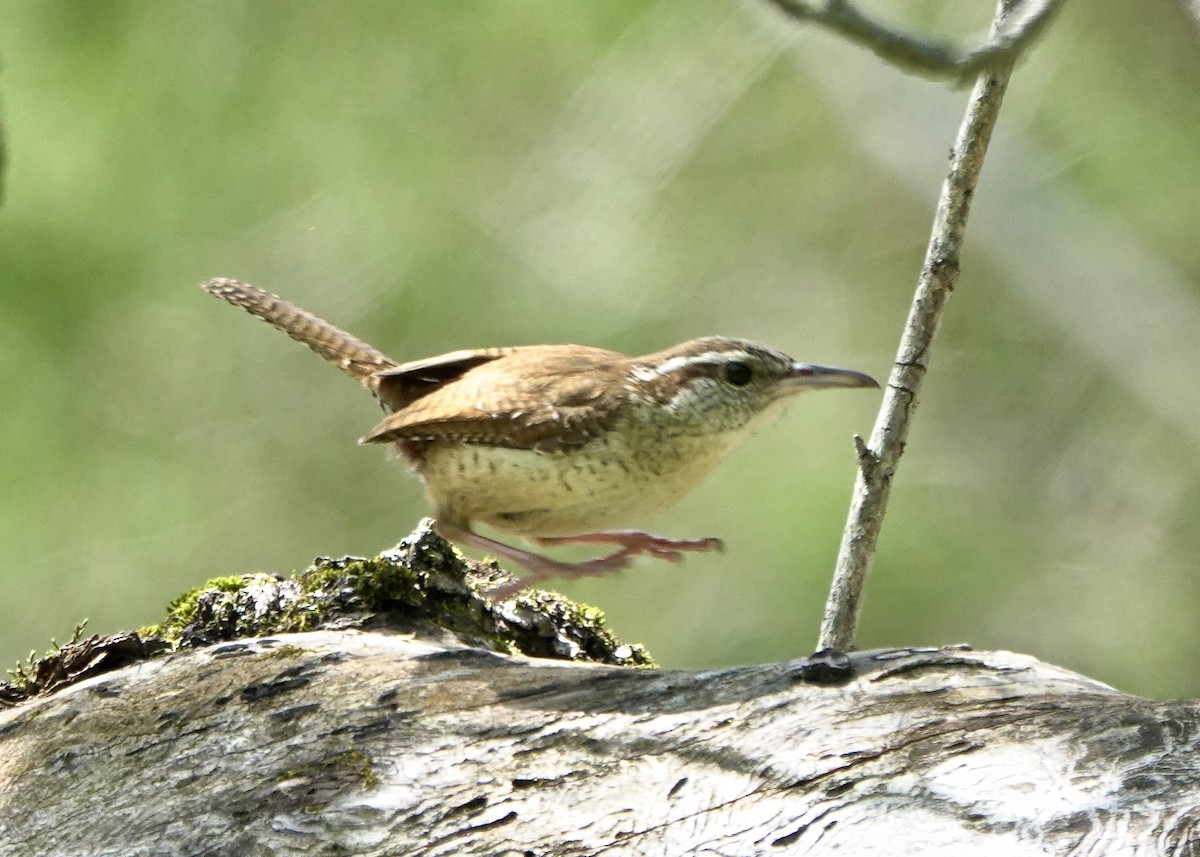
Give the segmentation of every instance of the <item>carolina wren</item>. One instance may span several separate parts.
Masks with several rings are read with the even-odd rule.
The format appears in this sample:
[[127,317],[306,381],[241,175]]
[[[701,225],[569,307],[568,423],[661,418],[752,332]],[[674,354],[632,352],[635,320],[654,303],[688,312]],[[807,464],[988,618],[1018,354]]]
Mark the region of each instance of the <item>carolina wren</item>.
[[[795,394],[811,389],[879,387],[871,377],[857,371],[800,363],[777,351],[740,339],[707,336],[641,357],[580,345],[543,345],[464,350],[401,364],[322,319],[273,294],[231,279],[214,279],[202,285],[206,291],[274,325],[343,370],[374,393],[388,413],[359,443],[391,443],[423,481],[440,531],[446,538],[522,564],[531,574],[492,592],[501,597],[548,578],[598,575],[626,567],[637,554],[678,562],[684,552],[720,549],[720,539],[673,540],[633,530],[612,530],[669,508],[693,488],[716,465]],[[605,543],[618,545],[616,552],[583,562],[566,563],[488,538],[471,528],[476,522],[544,544]]]

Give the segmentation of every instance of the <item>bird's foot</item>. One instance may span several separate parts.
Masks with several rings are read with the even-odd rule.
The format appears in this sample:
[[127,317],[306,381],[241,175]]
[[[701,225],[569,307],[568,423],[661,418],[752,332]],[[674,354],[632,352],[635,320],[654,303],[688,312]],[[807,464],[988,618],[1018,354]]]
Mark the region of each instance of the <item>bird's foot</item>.
[[507,598],[522,590],[551,579],[573,579],[602,576],[626,568],[635,554],[622,549],[601,557],[574,563],[563,562],[527,551],[520,551],[523,557],[510,555],[510,559],[523,565],[530,573],[525,576],[487,590],[485,594],[496,600]]
[[718,538],[682,539],[671,539],[640,531],[626,530],[618,530],[559,537],[546,537],[535,539],[539,544],[556,545],[586,543],[617,544],[623,549],[617,553],[632,556],[643,554],[673,562],[682,561],[684,552],[724,551],[723,542]]
[[553,578],[574,579],[604,575],[626,568],[634,557],[642,554],[674,562],[682,560],[684,552],[723,550],[723,543],[717,538],[673,540],[638,531],[616,531],[537,539],[540,544],[596,543],[617,544],[621,549],[607,555],[579,562],[564,562],[503,543],[479,534],[468,528],[438,522],[438,528],[444,537],[452,541],[480,549],[524,566],[530,574],[489,590],[485,593],[496,600],[506,598],[525,588]]

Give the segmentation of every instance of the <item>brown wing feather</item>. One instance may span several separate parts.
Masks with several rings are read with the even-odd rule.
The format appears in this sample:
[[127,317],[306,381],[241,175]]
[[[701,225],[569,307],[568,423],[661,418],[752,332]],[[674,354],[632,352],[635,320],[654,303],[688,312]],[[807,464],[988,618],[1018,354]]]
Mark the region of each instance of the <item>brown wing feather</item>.
[[399,412],[419,399],[455,381],[472,369],[497,359],[511,352],[513,348],[492,348],[494,349],[462,350],[424,359],[403,363],[374,375],[380,399],[389,411]]
[[400,366],[382,374],[407,391],[396,395],[396,401],[405,403],[359,441],[363,443],[398,441],[421,442],[447,440],[550,452],[578,448],[610,427],[622,393],[611,384],[613,372],[624,373],[627,357],[613,351],[575,346],[530,346],[484,352],[460,352]]

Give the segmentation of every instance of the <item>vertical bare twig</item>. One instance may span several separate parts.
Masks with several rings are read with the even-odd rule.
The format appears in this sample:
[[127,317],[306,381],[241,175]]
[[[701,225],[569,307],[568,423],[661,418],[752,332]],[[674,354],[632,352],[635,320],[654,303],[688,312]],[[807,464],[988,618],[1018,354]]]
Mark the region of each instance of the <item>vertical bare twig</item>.
[[[925,260],[877,420],[868,444],[856,435],[859,470],[817,646],[845,651],[853,648],[864,586],[873,560],[896,469],[905,446],[920,387],[928,367],[931,347],[946,303],[958,280],[960,252],[971,201],[1012,68],[1013,59],[979,74],[952,152],[948,172],[942,187]],[[992,31],[999,32],[1014,0],[1001,0]]]

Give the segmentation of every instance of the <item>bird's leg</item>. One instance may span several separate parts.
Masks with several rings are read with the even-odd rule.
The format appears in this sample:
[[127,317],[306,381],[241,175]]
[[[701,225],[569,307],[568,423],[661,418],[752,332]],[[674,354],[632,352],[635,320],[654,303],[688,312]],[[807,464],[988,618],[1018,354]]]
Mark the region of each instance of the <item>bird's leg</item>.
[[494,540],[473,531],[469,525],[456,524],[437,520],[437,529],[446,539],[464,545],[474,547],[524,566],[531,574],[490,590],[486,594],[496,599],[508,597],[527,587],[551,578],[564,578],[569,579],[592,576],[601,576],[627,567],[633,556],[640,552],[626,548],[595,559],[574,563],[562,562]]
[[644,554],[674,562],[682,561],[684,552],[724,551],[723,542],[718,538],[683,539],[683,540],[671,539],[636,530],[617,530],[558,537],[542,537],[534,539],[540,544],[553,545],[584,543],[618,544],[622,549],[619,553],[631,556]]

